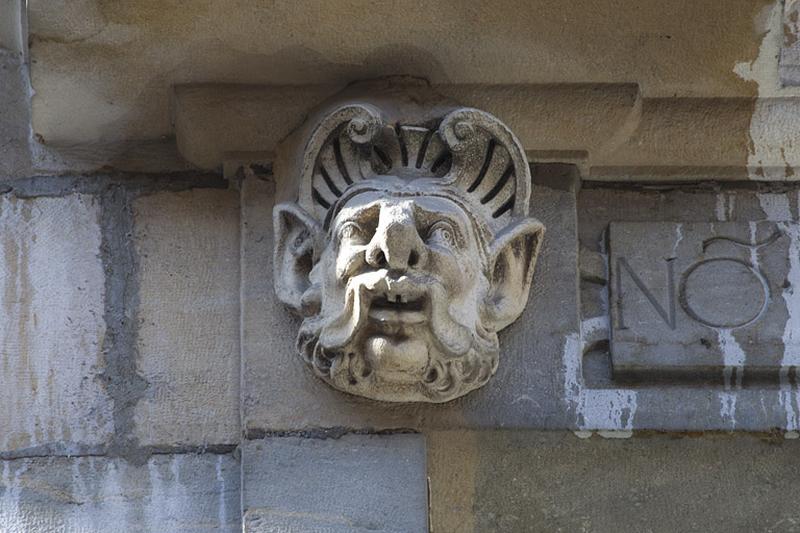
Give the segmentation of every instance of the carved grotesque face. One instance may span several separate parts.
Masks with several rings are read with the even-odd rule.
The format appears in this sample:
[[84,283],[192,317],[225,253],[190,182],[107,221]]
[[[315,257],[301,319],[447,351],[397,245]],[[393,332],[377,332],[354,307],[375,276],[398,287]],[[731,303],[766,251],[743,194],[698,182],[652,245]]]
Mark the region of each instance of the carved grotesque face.
[[311,325],[309,351],[319,350],[322,364],[331,363],[331,378],[339,388],[366,395],[380,391],[381,399],[436,398],[467,380],[473,384],[485,383],[497,366],[497,337],[482,325],[480,305],[487,293],[488,283],[483,271],[485,252],[469,216],[459,205],[445,198],[400,196],[370,192],[355,196],[339,212],[333,224],[330,242],[311,277],[322,286],[322,323]]
[[325,207],[326,220],[322,225],[297,204],[282,204],[276,207],[276,288],[282,300],[305,316],[297,339],[298,350],[317,375],[336,388],[357,395],[385,401],[449,401],[485,384],[497,369],[499,350],[497,332],[518,317],[524,307],[543,226],[533,218],[515,219],[500,232],[493,231],[487,211],[476,210],[466,196],[436,179],[380,175],[362,179],[334,203]]

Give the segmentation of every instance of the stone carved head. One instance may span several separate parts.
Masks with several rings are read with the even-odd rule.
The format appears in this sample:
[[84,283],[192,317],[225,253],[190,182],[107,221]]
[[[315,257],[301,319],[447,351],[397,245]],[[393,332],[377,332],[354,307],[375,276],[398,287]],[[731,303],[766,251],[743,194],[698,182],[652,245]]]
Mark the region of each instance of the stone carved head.
[[340,391],[383,401],[446,402],[484,385],[497,370],[499,355],[498,332],[518,318],[526,304],[544,228],[539,221],[528,216],[530,169],[518,140],[508,128],[492,115],[472,108],[457,109],[429,125],[389,124],[376,106],[355,103],[332,111],[317,125],[305,146],[297,202],[278,204],[274,210],[275,238],[274,260],[276,293],[281,301],[304,318],[297,339],[298,352],[318,376]]

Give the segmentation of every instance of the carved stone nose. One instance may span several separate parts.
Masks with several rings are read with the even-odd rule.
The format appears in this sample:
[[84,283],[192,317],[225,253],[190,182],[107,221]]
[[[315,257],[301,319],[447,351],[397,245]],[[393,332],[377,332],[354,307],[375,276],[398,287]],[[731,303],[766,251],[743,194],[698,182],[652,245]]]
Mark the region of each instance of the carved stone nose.
[[366,252],[366,260],[369,265],[375,268],[385,268],[390,270],[403,271],[423,265],[427,257],[426,247],[417,230],[414,218],[408,209],[396,208],[386,208],[381,211],[379,224]]

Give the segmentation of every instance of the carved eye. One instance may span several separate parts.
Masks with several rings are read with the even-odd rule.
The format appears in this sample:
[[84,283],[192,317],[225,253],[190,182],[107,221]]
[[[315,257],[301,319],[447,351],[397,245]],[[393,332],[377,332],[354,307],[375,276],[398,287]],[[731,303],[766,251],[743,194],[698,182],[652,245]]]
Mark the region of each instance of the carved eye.
[[454,248],[458,245],[455,229],[452,224],[446,221],[439,221],[432,225],[428,233],[428,242],[434,244],[439,244]]
[[348,222],[343,224],[339,230],[339,240],[362,241],[366,240],[366,232],[356,222]]

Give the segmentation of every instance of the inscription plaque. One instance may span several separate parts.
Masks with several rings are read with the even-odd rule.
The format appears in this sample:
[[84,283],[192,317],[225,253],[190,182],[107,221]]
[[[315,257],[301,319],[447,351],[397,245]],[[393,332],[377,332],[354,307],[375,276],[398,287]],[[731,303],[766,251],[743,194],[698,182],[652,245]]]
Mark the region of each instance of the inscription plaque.
[[785,332],[789,316],[787,304],[794,294],[791,285],[790,236],[797,234],[797,224],[766,222],[719,222],[715,223],[611,223],[609,229],[611,356],[615,378],[722,379],[726,387],[738,387],[747,379],[777,379],[781,369],[790,366],[785,357]]

